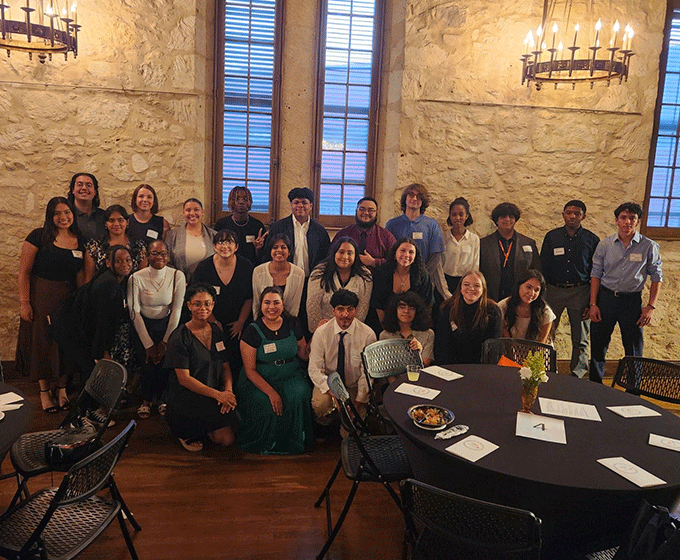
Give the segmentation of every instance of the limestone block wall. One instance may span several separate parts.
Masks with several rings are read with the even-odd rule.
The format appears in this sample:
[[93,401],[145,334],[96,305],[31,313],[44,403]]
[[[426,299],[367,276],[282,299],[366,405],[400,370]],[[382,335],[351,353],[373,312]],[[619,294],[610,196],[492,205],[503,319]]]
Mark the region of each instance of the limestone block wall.
[[129,207],[131,191],[140,183],[149,183],[158,190],[162,213],[172,223],[181,219],[181,201],[192,195],[208,200],[205,189],[209,178],[210,130],[206,109],[210,104],[207,69],[211,66],[212,49],[210,35],[213,2],[162,0],[89,0],[79,5],[80,52],[76,61],[58,56],[44,65],[14,51],[9,59],[0,55],[0,106],[3,117],[0,127],[0,322],[0,354],[4,360],[13,359],[18,320],[17,279],[19,255],[24,237],[43,222],[46,203],[54,195],[65,195],[71,175],[78,171],[90,171],[98,177],[103,207],[117,202]]
[[[389,118],[400,112],[399,129],[385,146],[399,146],[385,155],[385,179],[395,176],[388,167],[396,164],[396,182],[383,182],[382,202],[397,211],[400,188],[416,180],[430,187],[433,203],[428,211],[443,225],[449,203],[455,196],[467,196],[476,221],[472,229],[482,236],[494,230],[489,215],[495,204],[507,200],[517,203],[524,212],[517,229],[541,242],[546,231],[561,224],[561,206],[570,198],[582,198],[589,208],[586,226],[602,237],[615,232],[612,211],[618,203],[628,199],[643,202],[658,79],[658,67],[666,5],[663,0],[629,0],[617,3],[618,13],[600,12],[605,28],[617,18],[625,25],[629,21],[636,31],[635,51],[629,83],[610,87],[581,85],[539,90],[521,85],[521,56],[526,32],[540,24],[542,3],[511,0],[506,2],[407,0],[402,21],[396,9],[390,24],[392,49],[400,48],[399,29],[403,29],[403,68],[391,67],[385,105]],[[679,243],[660,242],[665,274],[662,298],[653,325],[646,334],[646,355],[668,359],[680,359],[678,307],[674,297],[680,287]],[[571,25],[579,21],[583,38],[594,32],[587,29],[591,9],[611,10],[612,3],[573,2]],[[557,340],[559,359],[568,359],[569,353],[564,335]],[[609,350],[612,358],[623,354],[618,341]]]

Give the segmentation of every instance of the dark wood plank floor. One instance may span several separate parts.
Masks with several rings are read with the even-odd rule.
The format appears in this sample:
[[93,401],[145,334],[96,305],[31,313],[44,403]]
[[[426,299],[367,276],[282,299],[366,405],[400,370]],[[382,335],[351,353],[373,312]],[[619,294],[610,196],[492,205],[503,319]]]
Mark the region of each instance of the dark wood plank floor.
[[[206,448],[203,453],[192,454],[185,451],[172,438],[163,420],[154,414],[150,419],[141,420],[115,472],[117,483],[126,501],[143,528],[133,539],[141,560],[276,559],[311,559],[316,557],[327,537],[324,507],[315,510],[313,505],[339,457],[339,436],[318,444],[306,455],[289,457],[249,455],[235,449]],[[400,558],[403,527],[401,514],[384,489],[374,484],[362,484],[348,516],[327,557],[332,560],[362,558],[394,560]],[[98,540],[79,557],[85,560],[123,560],[129,557],[118,525],[114,523]],[[48,416],[40,411],[36,386],[25,381],[9,380],[29,396],[33,409],[31,430],[50,429],[57,426],[62,416]],[[335,484],[333,508],[337,517],[349,490],[349,483],[341,473]],[[15,488],[12,479],[0,482],[0,509],[5,510]],[[60,483],[61,477],[57,474],[38,477],[29,485],[31,490]],[[110,430],[112,437],[134,417],[134,407],[119,412],[116,426]],[[2,473],[12,471],[8,457],[2,465]]]

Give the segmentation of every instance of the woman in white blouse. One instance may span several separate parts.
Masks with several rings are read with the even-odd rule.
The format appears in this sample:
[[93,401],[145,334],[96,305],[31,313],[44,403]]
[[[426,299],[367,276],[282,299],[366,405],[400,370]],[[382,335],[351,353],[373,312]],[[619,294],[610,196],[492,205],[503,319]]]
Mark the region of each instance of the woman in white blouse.
[[548,344],[552,323],[556,317],[551,308],[545,303],[544,298],[546,286],[542,274],[536,270],[530,269],[518,277],[511,296],[502,300],[498,304],[503,318],[502,333],[504,337],[532,340]]
[[142,365],[141,384],[143,402],[138,411],[139,418],[148,418],[151,413],[151,403],[157,400],[159,414],[164,415],[166,406],[160,400],[167,384],[168,372],[161,366],[167,347],[167,342],[171,334],[178,327],[186,286],[185,277],[182,272],[168,266],[169,254],[166,244],[160,239],[149,243],[147,250],[149,266],[133,274],[128,281],[128,303],[133,324],[141,346],[139,350]]
[[440,290],[445,300],[449,299],[455,291],[462,276],[468,272],[479,270],[480,240],[478,236],[466,228],[474,222],[466,198],[460,197],[452,201],[449,208],[449,215],[446,222],[451,228],[444,236],[445,248],[440,260],[443,277],[442,285]]
[[333,242],[327,258],[314,268],[309,278],[306,307],[307,311],[309,329],[312,333],[322,324],[333,318],[333,309],[330,303],[330,299],[334,292],[342,288],[353,292],[359,297],[359,304],[356,311],[356,318],[360,321],[364,321],[368,313],[373,285],[371,273],[367,267],[363,265],[358,257],[358,249],[355,241],[349,237],[341,237]]
[[197,198],[188,198],[183,205],[183,214],[186,224],[177,227],[168,232],[165,240],[170,256],[170,263],[185,274],[186,278],[190,279],[198,263],[214,254],[212,239],[216,232],[202,223],[204,211],[202,203]]
[[253,287],[253,316],[257,318],[260,308],[260,295],[267,286],[278,286],[283,292],[283,301],[285,312],[294,317],[298,317],[301,299],[304,287],[305,278],[304,271],[299,267],[287,261],[290,254],[291,242],[286,234],[276,234],[269,238],[267,250],[272,260],[256,267],[253,271],[252,283]]

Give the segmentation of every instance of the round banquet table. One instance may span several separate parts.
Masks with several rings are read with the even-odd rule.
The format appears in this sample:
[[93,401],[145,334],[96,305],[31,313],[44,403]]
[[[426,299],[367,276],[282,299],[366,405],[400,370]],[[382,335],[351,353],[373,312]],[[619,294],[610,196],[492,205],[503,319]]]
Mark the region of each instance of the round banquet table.
[[13,444],[26,430],[28,426],[30,418],[30,405],[28,401],[22,393],[14,387],[8,384],[0,382],[0,395],[13,392],[20,396],[23,400],[11,404],[23,404],[20,408],[4,412],[5,416],[0,422],[0,463],[3,460]]
[[[587,545],[604,537],[615,544],[625,535],[643,498],[651,503],[671,507],[680,493],[680,452],[648,445],[649,432],[680,440],[680,418],[633,395],[568,375],[550,374],[550,380],[539,387],[539,396],[596,406],[602,422],[564,417],[567,445],[515,436],[516,415],[520,408],[521,383],[517,369],[491,365],[461,365],[444,367],[462,374],[461,378],[449,382],[423,372],[415,384],[442,391],[432,401],[395,392],[405,376],[390,385],[384,395],[384,406],[403,440],[416,479],[460,494],[531,511],[542,520],[543,558],[569,558],[574,550],[587,551]],[[455,413],[455,423],[470,426],[469,433],[447,440],[434,440],[435,432],[416,427],[405,411],[412,405],[429,403],[445,407]],[[622,457],[665,481],[665,485],[641,488],[596,461],[608,457]],[[454,455],[444,449],[471,435],[476,435],[500,447],[474,463]],[[662,414],[654,417],[623,418],[605,407],[641,404]],[[531,410],[540,415],[538,399]]]

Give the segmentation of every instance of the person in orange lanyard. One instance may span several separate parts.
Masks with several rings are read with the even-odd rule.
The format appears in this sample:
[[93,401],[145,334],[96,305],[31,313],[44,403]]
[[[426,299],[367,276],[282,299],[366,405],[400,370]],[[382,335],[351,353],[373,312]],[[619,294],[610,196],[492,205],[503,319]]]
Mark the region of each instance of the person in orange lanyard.
[[510,296],[515,283],[515,279],[531,268],[540,271],[541,267],[540,255],[534,240],[515,231],[515,223],[520,220],[521,210],[514,204],[507,201],[496,206],[492,212],[491,218],[497,226],[496,231],[480,240],[480,263],[479,268],[486,278],[488,287],[489,297],[495,301],[499,301]]

